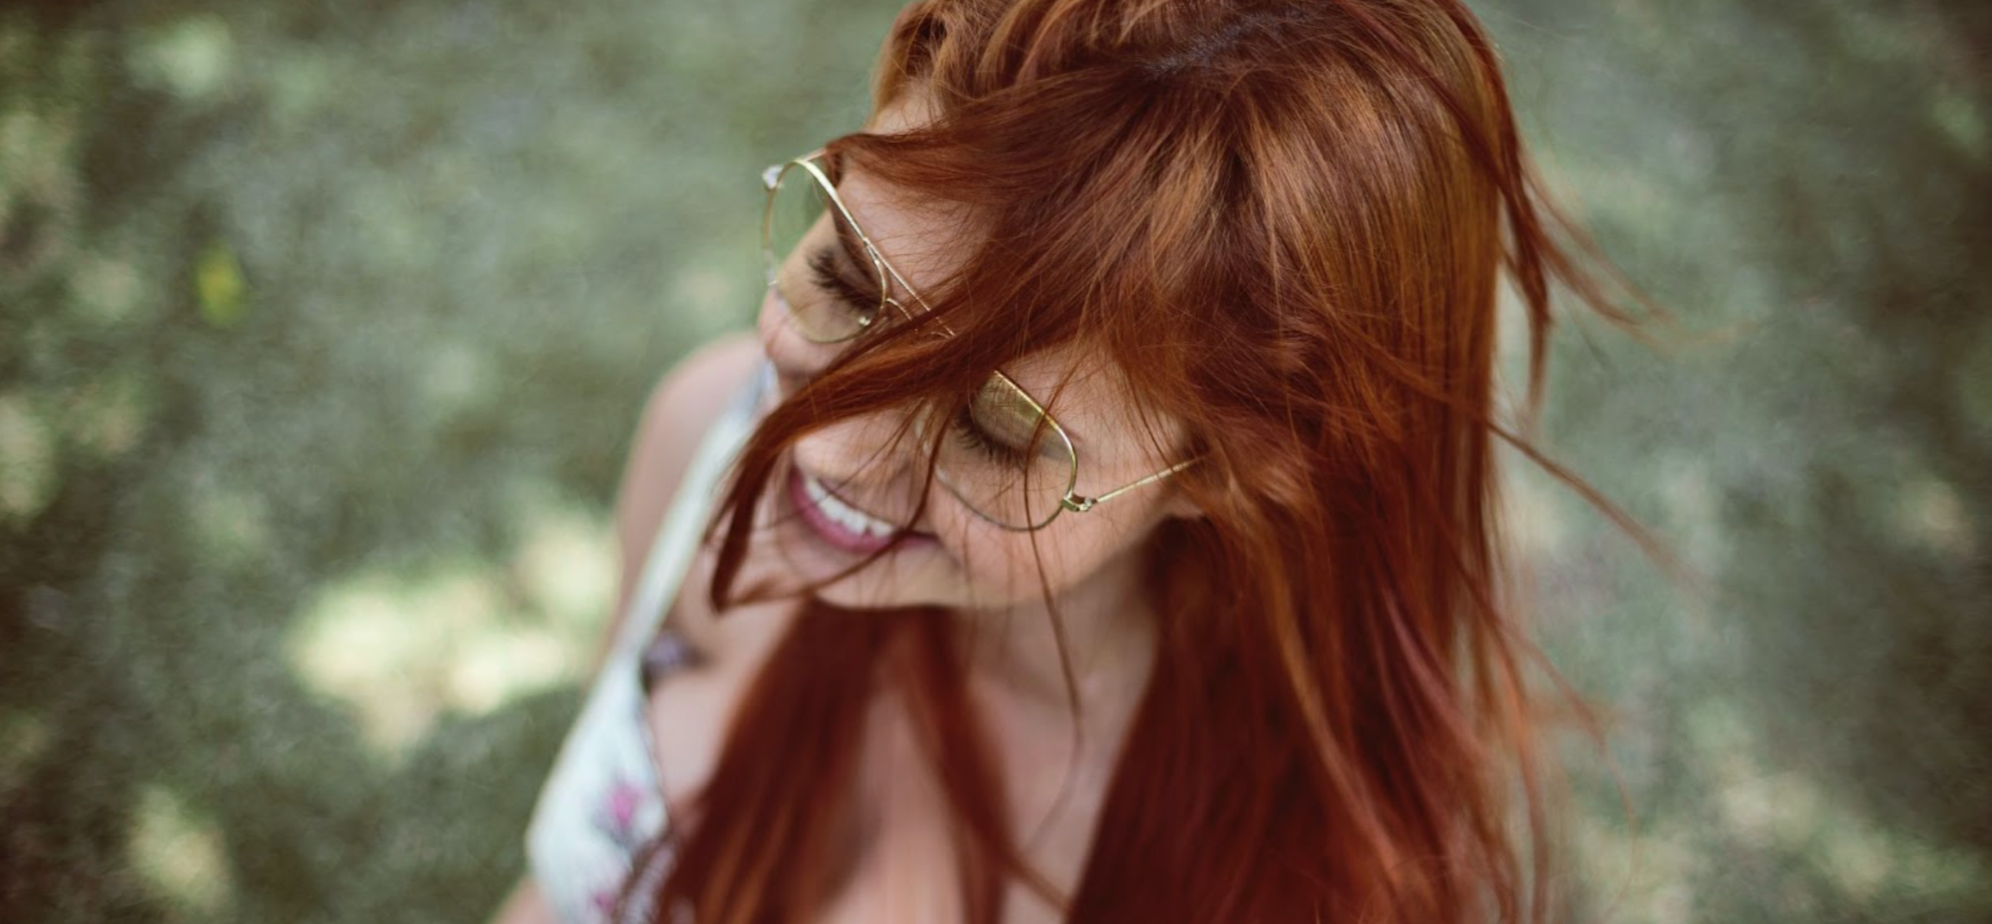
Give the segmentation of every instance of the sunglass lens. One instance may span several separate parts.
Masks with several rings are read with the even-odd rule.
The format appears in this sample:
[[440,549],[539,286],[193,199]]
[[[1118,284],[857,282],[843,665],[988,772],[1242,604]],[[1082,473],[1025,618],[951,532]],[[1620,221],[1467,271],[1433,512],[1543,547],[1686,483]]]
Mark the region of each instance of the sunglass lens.
[[838,225],[845,222],[822,183],[805,168],[792,163],[783,170],[770,193],[763,225],[765,256],[772,281],[801,335],[815,342],[832,343],[854,338],[878,318],[883,304],[883,271],[875,261],[856,256],[839,240]]

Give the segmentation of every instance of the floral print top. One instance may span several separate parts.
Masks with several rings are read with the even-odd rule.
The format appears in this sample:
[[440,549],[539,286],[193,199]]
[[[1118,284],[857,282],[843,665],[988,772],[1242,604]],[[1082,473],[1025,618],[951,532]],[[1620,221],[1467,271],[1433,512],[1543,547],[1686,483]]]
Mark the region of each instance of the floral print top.
[[[698,450],[652,545],[615,644],[565,741],[540,794],[525,840],[532,877],[563,924],[618,924],[651,920],[647,900],[669,868],[668,818],[655,763],[646,708],[649,680],[684,664],[686,648],[660,623],[699,544],[726,471],[749,432],[770,376],[767,368],[713,427]],[[645,864],[634,884],[630,881],[639,860]]]

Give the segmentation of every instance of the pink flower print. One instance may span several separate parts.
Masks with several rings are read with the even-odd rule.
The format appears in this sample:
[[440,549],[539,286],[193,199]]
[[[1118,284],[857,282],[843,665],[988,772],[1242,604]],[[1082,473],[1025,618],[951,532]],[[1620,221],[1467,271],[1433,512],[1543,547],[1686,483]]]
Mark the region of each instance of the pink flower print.
[[641,839],[634,829],[634,819],[644,801],[644,790],[618,777],[608,789],[604,802],[594,819],[595,826],[623,848],[626,853],[633,853],[640,843]]
[[612,788],[609,797],[609,813],[614,825],[619,829],[626,829],[630,827],[641,801],[641,792],[634,786],[619,780]]
[[618,896],[618,890],[611,888],[597,891],[591,894],[590,900],[592,905],[599,915],[601,920],[607,921],[614,911]]

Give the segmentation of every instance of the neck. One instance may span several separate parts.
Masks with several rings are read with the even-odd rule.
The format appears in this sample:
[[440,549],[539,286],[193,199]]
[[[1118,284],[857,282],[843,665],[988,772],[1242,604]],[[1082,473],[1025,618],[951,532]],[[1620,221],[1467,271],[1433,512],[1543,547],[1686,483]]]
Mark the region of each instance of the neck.
[[1138,702],[1152,668],[1156,634],[1155,616],[1147,598],[1138,551],[1132,550],[1047,604],[1042,598],[1004,609],[960,613],[967,624],[962,634],[963,660],[974,680],[1020,705],[1067,711],[1077,702],[1080,722],[1119,724]]

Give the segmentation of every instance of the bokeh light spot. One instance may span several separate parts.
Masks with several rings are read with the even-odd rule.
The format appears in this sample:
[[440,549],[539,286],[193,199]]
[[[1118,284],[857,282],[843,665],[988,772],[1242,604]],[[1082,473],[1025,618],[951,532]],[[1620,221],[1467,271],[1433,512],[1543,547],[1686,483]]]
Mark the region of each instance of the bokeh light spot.
[[1559,506],[1559,500],[1535,473],[1524,471],[1520,465],[1510,464],[1506,471],[1508,475],[1503,484],[1506,500],[1503,512],[1508,535],[1523,558],[1546,557],[1554,555],[1564,547],[1570,531],[1566,516]]
[[156,786],[145,787],[137,803],[130,846],[132,864],[146,881],[183,910],[207,919],[221,912],[233,890],[221,829],[212,819],[201,816],[170,790]]
[[426,402],[439,417],[449,416],[468,407],[492,393],[496,378],[485,354],[463,343],[443,343],[434,347],[421,376],[421,392]]
[[0,520],[25,520],[39,513],[52,498],[56,480],[55,441],[45,421],[25,397],[17,395],[0,395]]
[[112,373],[79,389],[69,400],[65,422],[67,438],[86,451],[102,458],[119,456],[133,449],[142,437],[150,412],[147,392],[141,380],[134,374]]
[[258,494],[239,488],[210,481],[199,486],[191,499],[195,533],[206,556],[217,563],[238,564],[254,560],[269,545],[271,533],[268,503]]
[[1932,118],[1945,138],[1961,152],[1975,161],[1983,163],[1992,152],[1992,129],[1979,105],[1971,96],[1947,88],[1936,95],[1931,107]]
[[1976,531],[1958,491],[1949,483],[1933,477],[1907,478],[1895,491],[1893,517],[1895,529],[1911,543],[1930,549],[1957,561],[1968,560],[1976,551]]
[[234,52],[233,36],[226,22],[214,15],[186,18],[154,33],[136,49],[135,71],[146,81],[186,100],[197,100],[212,95],[224,85],[232,67]]
[[410,572],[370,570],[328,583],[309,604],[292,637],[289,652],[292,665],[312,690],[349,708],[379,757],[398,758],[446,714],[480,715],[516,699],[578,678],[591,660],[613,585],[613,552],[606,525],[552,504],[529,504],[520,512],[522,539],[513,560],[504,566],[472,561],[450,561]]
[[51,732],[48,721],[37,713],[22,711],[11,711],[0,715],[0,797],[7,795],[15,786],[20,784],[25,773],[46,751],[51,739]]
[[567,632],[588,631],[599,624],[614,591],[616,554],[612,538],[599,522],[577,510],[547,500],[526,504],[526,537],[513,562],[513,572],[531,604]]
[[1822,869],[1846,896],[1864,904],[1887,895],[1953,899],[1982,893],[1992,878],[1992,868],[1969,852],[1937,846],[1876,822],[1834,796],[1803,772],[1787,769],[1775,769],[1732,707],[1711,704],[1700,709],[1690,731],[1709,761],[1710,777],[1717,787],[1715,801],[1727,830],[1741,843],[1760,853],[1799,860]]
[[140,303],[145,283],[138,270],[130,261],[104,257],[93,257],[83,260],[71,282],[77,312],[87,321],[109,325],[130,319]]

